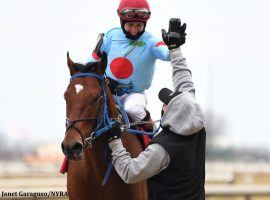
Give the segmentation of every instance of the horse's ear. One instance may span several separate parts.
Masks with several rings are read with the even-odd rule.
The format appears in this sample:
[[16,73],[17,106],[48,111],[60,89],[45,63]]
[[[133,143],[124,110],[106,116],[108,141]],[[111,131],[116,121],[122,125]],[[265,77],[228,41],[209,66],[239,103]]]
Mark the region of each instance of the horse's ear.
[[101,66],[101,70],[102,74],[104,74],[107,66],[107,54],[104,52],[101,57],[101,62],[100,60]]
[[75,72],[76,71],[74,66],[75,66],[73,61],[71,60],[69,56],[69,52],[67,52],[67,64],[69,68],[71,77]]

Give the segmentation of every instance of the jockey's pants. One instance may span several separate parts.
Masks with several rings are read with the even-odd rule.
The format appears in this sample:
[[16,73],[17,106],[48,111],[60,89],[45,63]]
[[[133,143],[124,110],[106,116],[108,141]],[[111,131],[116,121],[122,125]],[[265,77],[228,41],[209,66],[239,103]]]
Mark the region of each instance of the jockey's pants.
[[144,93],[128,93],[130,94],[125,94],[119,97],[129,117],[132,122],[136,122],[141,120],[145,118],[146,114],[147,98],[146,94]]

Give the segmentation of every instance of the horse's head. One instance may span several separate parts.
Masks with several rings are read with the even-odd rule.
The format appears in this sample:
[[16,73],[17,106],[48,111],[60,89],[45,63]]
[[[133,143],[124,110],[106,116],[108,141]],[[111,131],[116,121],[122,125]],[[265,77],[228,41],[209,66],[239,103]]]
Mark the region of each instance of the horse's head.
[[104,84],[105,80],[103,80],[103,68],[101,63],[82,65],[84,64],[75,63],[71,60],[68,53],[67,57],[67,61],[70,72],[71,78],[70,82],[64,94],[64,97],[66,101],[66,134],[64,139],[62,143],[62,148],[63,152],[67,157],[68,159],[77,160],[81,158],[83,149],[85,148],[87,142],[86,139],[91,137],[91,134],[97,126],[100,120],[99,119],[103,109],[105,88]]

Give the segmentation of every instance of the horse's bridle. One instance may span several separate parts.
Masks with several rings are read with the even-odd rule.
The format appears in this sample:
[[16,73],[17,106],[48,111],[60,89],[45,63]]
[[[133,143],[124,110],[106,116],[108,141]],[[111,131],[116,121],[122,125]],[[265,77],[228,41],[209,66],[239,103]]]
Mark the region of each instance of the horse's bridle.
[[[92,143],[94,140],[96,138],[102,134],[110,129],[116,121],[115,119],[111,119],[108,114],[107,96],[106,91],[106,85],[105,81],[106,77],[105,75],[100,75],[102,76],[92,73],[79,73],[74,75],[70,77],[70,82],[75,78],[82,77],[80,78],[87,77],[93,77],[100,80],[101,82],[102,90],[102,94],[101,98],[103,98],[103,112],[102,110],[103,115],[101,120],[100,121],[98,117],[86,118],[78,119],[70,121],[67,117],[66,120],[66,130],[65,134],[67,134],[69,129],[72,128],[76,130],[80,135],[82,139],[84,149],[88,147],[92,147]],[[90,133],[90,137],[86,138],[83,135],[79,128],[75,127],[76,123],[81,122],[93,121],[93,120],[97,121],[97,125],[93,132]]]

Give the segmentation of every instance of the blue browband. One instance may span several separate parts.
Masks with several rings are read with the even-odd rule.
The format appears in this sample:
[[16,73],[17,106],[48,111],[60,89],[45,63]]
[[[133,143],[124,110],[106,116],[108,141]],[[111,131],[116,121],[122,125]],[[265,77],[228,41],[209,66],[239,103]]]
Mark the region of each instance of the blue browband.
[[98,79],[103,80],[105,79],[105,76],[104,75],[100,75],[102,76],[92,73],[78,73],[76,74],[72,76],[71,76],[70,80],[71,82],[74,78],[81,77],[94,77]]

